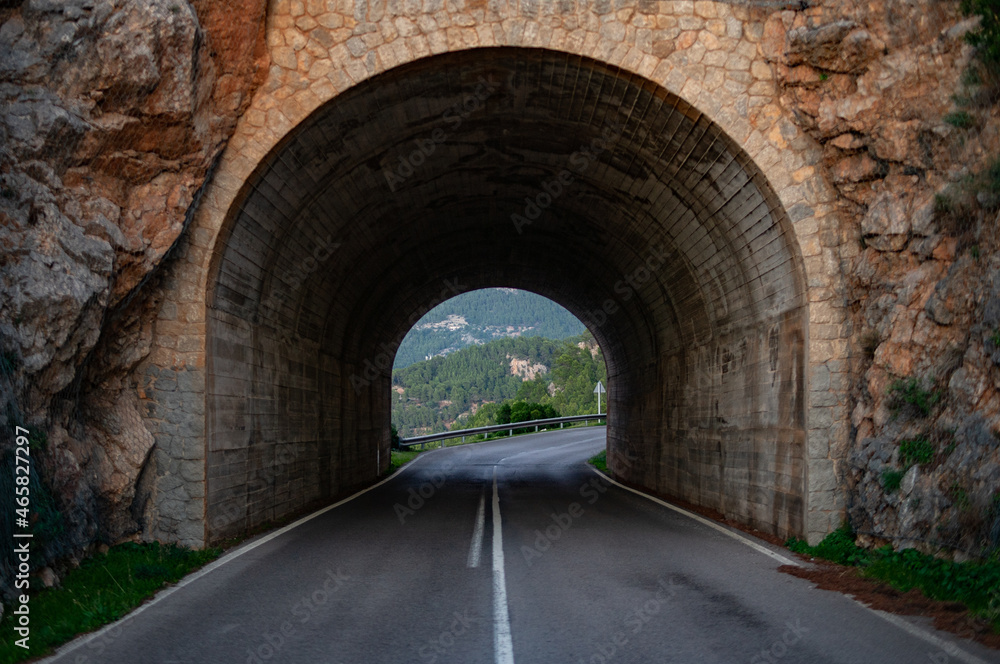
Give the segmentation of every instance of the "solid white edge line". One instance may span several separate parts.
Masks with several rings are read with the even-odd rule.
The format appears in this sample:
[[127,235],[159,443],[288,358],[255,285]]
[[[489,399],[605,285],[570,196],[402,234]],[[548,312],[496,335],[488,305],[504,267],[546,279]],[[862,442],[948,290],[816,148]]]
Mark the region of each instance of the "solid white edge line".
[[269,534],[240,546],[197,571],[183,578],[175,584],[157,593],[153,598],[137,607],[121,619],[109,624],[94,632],[80,636],[64,645],[48,658],[39,661],[43,663],[51,662],[72,652],[115,628],[120,626],[177,591],[246,553],[315,518],[333,509],[349,502],[367,493],[400,476],[413,466],[412,462],[386,478],[335,503],[303,517]]
[[492,503],[493,511],[493,573],[494,607],[494,648],[496,664],[514,664],[513,651],[507,599],[502,538],[502,526],[497,479],[497,467],[494,465],[493,484],[493,499]]
[[467,565],[470,568],[477,568],[480,563],[481,554],[484,535],[485,509],[485,487],[481,493],[476,515],[475,524],[469,551]]
[[711,520],[660,499],[637,490],[620,483],[593,467],[589,466],[594,472],[616,486],[673,510],[734,539],[770,557],[784,565],[789,565],[801,567],[800,563],[773,551],[766,547],[743,536],[737,532],[730,530]]
[[940,638],[916,625],[909,622],[899,616],[869,607],[855,599],[850,598],[856,603],[895,626],[915,637],[922,639],[949,655],[958,659],[967,664],[989,664],[983,660],[963,650],[955,644]]
[[[986,664],[988,663],[963,650],[955,644],[940,638],[894,614],[887,613],[870,607],[848,595],[853,602],[906,632],[931,644],[948,654],[968,664]],[[802,567],[801,563],[787,558],[737,533],[725,528],[719,524],[682,508],[619,483],[597,469],[591,466],[594,472],[616,486],[648,499],[695,520],[729,536],[782,563]]]

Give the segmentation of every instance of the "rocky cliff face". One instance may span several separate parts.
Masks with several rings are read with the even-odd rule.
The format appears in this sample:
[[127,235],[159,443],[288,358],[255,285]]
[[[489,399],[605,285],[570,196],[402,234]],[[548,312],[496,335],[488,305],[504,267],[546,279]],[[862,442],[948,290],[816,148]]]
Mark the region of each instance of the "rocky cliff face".
[[853,527],[869,541],[936,551],[942,546],[975,555],[1000,543],[1000,394],[1000,333],[1000,257],[997,253],[1000,135],[995,90],[962,38],[979,21],[961,16],[957,4],[917,0],[888,3],[837,2],[809,9],[773,13],[766,22],[764,47],[782,92],[782,99],[803,129],[824,146],[823,170],[838,192],[842,213],[843,269],[849,280],[853,320],[854,391],[851,449],[838,451]]
[[149,284],[182,235],[186,218],[211,166],[225,144],[267,65],[263,38],[265,0],[220,3],[209,0],[30,0],[0,3],[0,287],[0,393],[9,429],[16,423],[31,428],[43,533],[49,534],[46,558],[99,541],[117,541],[137,531],[144,515],[139,481],[154,441],[141,422],[132,370],[149,352],[151,298]]

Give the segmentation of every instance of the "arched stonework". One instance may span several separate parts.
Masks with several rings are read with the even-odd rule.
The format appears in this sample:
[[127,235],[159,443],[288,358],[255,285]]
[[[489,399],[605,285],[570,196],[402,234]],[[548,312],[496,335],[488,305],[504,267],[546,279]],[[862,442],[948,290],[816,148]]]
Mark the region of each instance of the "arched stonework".
[[[611,429],[612,451],[641,450],[637,436],[666,441],[680,429],[677,404],[706,403],[701,396],[724,394],[720,409],[734,399],[750,399],[759,412],[746,414],[739,431],[751,431],[763,412],[792,423],[788,440],[772,443],[801,446],[802,522],[796,527],[772,500],[772,524],[785,519],[781,532],[804,531],[812,540],[840,524],[842,505],[835,474],[836,452],[846,441],[846,326],[841,291],[839,233],[830,191],[814,168],[820,152],[784,113],[775,96],[770,69],[758,52],[766,15],[721,2],[562,3],[420,2],[357,3],[280,1],[271,8],[268,31],[273,67],[228,147],[195,217],[185,262],[174,267],[166,306],[158,321],[145,398],[158,402],[166,398],[156,386],[157,372],[167,369],[187,375],[185,391],[168,397],[193,416],[205,415],[208,431],[218,433],[227,414],[206,405],[206,358],[219,352],[207,347],[206,306],[220,283],[210,266],[224,263],[231,229],[219,236],[224,224],[246,211],[247,182],[265,182],[283,149],[294,143],[297,128],[374,76],[426,59],[432,72],[435,54],[467,54],[466,62],[500,53],[483,47],[514,47],[561,55],[565,62],[593,58],[593,71],[609,67],[642,90],[650,86],[691,109],[682,114],[729,148],[719,154],[741,155],[743,171],[766,184],[761,195],[774,197],[765,207],[777,223],[789,226],[781,241],[801,264],[801,291],[770,316],[803,316],[801,325],[789,324],[753,338],[742,351],[738,338],[721,336],[684,356],[665,352],[659,367],[630,367],[634,385],[650,383],[670,371],[717,366],[720,376],[690,374],[677,384],[653,396],[619,390],[618,416],[645,424],[629,432]],[[160,534],[195,543],[208,532],[220,533],[245,524],[246,514],[205,512],[206,426],[189,425],[181,435],[167,422],[151,423],[165,458],[164,477],[183,475],[184,485],[161,478],[157,494]],[[641,470],[628,470],[617,461],[616,471],[640,484],[674,483],[674,492],[731,512],[745,521],[761,524],[765,515],[722,498],[717,486],[677,475],[720,466],[713,458],[679,460],[648,457]],[[783,367],[801,401],[801,419],[781,409],[796,407],[753,397],[746,374],[731,389],[720,375],[745,353],[757,361],[798,345],[803,366]],[[582,316],[615,294],[589,299],[548,286],[545,275],[510,272],[502,280],[553,296]],[[628,342],[636,348],[670,350],[668,327],[640,324],[651,310],[638,304],[625,315],[636,322]],[[710,420],[725,415],[702,411],[703,432],[689,438],[706,444],[728,439]],[[734,451],[754,464],[753,442],[773,435],[774,430],[733,438]],[[377,336],[390,339],[409,318],[401,300]],[[621,251],[609,265],[627,277],[645,256]],[[742,284],[748,311],[766,320],[752,287]],[[437,297],[425,283],[408,295],[410,303]],[[369,431],[359,438],[377,444],[377,427],[369,423],[352,431]],[[357,348],[364,329],[338,331]],[[559,172],[543,159],[538,182]],[[718,283],[714,302],[725,301],[730,285]],[[366,324],[379,324],[371,311],[355,310]],[[688,202],[693,216],[703,216],[695,193]],[[723,320],[712,304],[706,306],[706,320]],[[208,462],[208,486],[212,486],[218,464]],[[742,482],[738,473],[716,477],[721,482]],[[763,395],[765,375],[753,375]],[[768,274],[766,257],[761,255],[760,274]],[[694,338],[677,333],[680,346]],[[316,250],[303,235],[303,249]],[[742,249],[744,258],[760,249]],[[698,292],[712,292],[707,281]],[[481,283],[500,283],[496,275]]]

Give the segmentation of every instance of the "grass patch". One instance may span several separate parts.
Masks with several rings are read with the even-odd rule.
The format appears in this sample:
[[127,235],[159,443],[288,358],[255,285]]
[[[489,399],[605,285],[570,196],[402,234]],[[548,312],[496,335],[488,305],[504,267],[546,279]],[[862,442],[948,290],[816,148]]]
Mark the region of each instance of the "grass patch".
[[976,48],[974,61],[969,64],[962,80],[966,88],[963,97],[968,97],[968,104],[983,107],[993,104],[1000,96],[1000,2],[996,0],[962,0],[961,9],[966,16],[979,16],[980,20],[978,26],[965,35],[965,40]]
[[1000,13],[997,0],[962,0],[960,7],[965,15],[979,15],[981,20],[976,29],[969,32],[965,37],[966,41],[977,48],[977,57],[985,63],[995,68],[1000,68]]
[[903,592],[916,588],[931,599],[962,603],[974,614],[989,621],[994,632],[1000,634],[1000,560],[996,559],[958,563],[941,559],[910,549],[897,552],[888,546],[872,550],[855,545],[855,535],[846,523],[815,546],[810,546],[803,541],[792,537],[785,545],[794,552],[844,565],[860,567],[864,576],[883,581]]
[[941,399],[941,392],[924,389],[920,380],[915,377],[905,379],[897,379],[889,386],[888,393],[893,396],[898,406],[900,402],[914,407],[924,418],[929,415],[933,407]]
[[62,581],[61,587],[41,590],[30,599],[31,631],[30,648],[26,650],[14,645],[14,617],[10,606],[0,625],[5,638],[0,644],[0,662],[16,662],[43,655],[80,634],[92,631],[122,617],[167,584],[174,582],[218,557],[221,552],[215,548],[196,551],[171,545],[126,543],[112,548],[106,553],[84,560],[78,568],[69,572]]
[[902,480],[905,475],[905,471],[891,469],[882,471],[882,485],[886,492],[892,493],[900,489]]
[[959,129],[967,129],[972,128],[975,124],[975,120],[971,114],[963,110],[950,113],[944,117],[944,121],[948,124]]
[[980,195],[985,194],[985,200],[984,207],[992,211],[1000,208],[1000,158],[995,158],[987,167],[981,175],[981,183],[979,189]]
[[587,461],[589,463],[599,470],[606,473],[608,471],[607,464],[607,454],[606,450],[602,450],[602,451]]
[[815,546],[809,546],[804,539],[790,538],[785,545],[794,552],[831,561],[838,564],[851,566],[866,565],[871,563],[871,552],[855,545],[855,537],[849,526],[845,524],[830,534]]
[[954,503],[960,510],[965,511],[971,508],[971,500],[968,495],[968,492],[956,482],[953,483],[948,492]]
[[906,468],[914,464],[921,465],[926,465],[932,461],[935,453],[933,444],[923,437],[915,439],[901,441],[899,446],[900,452],[900,460]]
[[417,457],[420,453],[420,451],[412,450],[392,450],[389,469],[390,474],[395,472],[402,467]]

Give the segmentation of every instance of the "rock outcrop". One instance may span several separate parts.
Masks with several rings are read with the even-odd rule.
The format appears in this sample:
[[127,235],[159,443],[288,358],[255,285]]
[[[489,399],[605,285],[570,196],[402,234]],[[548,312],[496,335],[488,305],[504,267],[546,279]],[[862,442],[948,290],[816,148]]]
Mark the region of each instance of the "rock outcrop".
[[149,352],[154,289],[147,288],[179,243],[192,204],[267,67],[264,33],[265,0],[220,3],[209,0],[28,0],[0,5],[0,291],[0,391],[8,425],[23,424],[32,431],[40,528],[45,541],[39,563],[100,541],[116,542],[138,531],[143,518],[142,480],[154,441],[142,423],[132,370]]
[[918,2],[879,4],[840,2],[799,11],[775,12],[767,20],[763,45],[781,89],[783,101],[803,129],[824,146],[824,170],[838,192],[843,221],[843,270],[849,278],[854,337],[852,449],[838,450],[839,472],[847,487],[850,523],[867,541],[939,551],[942,547],[973,555],[1000,545],[1000,393],[1000,371],[997,364],[1000,269],[997,202],[982,194],[992,186],[984,177],[1000,153],[1000,120],[982,85],[970,85],[967,71],[978,66],[962,37],[978,23],[961,15],[957,3]]

